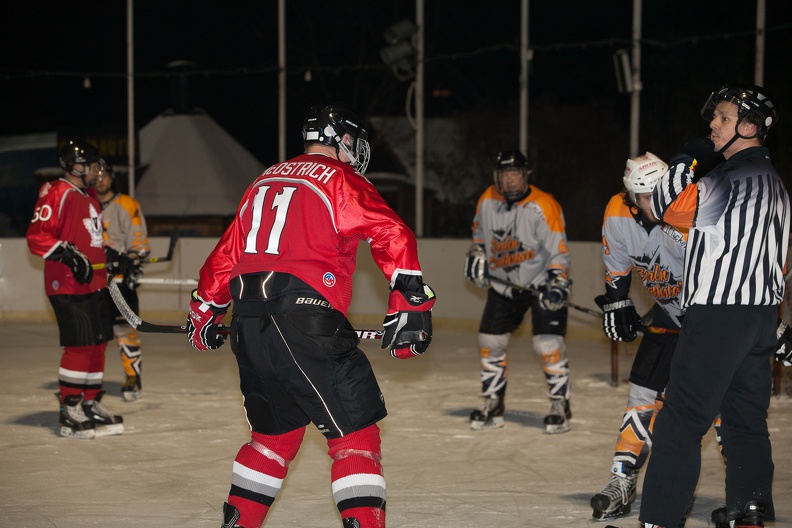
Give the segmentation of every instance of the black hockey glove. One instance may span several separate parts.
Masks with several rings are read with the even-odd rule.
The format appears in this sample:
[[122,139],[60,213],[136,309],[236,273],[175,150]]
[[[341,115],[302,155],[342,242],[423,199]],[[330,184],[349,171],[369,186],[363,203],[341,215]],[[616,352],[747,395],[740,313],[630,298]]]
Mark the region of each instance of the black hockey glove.
[[90,262],[86,256],[70,242],[62,241],[45,259],[63,263],[69,267],[76,281],[80,284],[85,284],[91,282],[93,275],[93,269]]
[[130,271],[134,264],[133,260],[125,253],[121,253],[109,246],[105,246],[106,261],[106,269],[109,274],[114,276],[121,275],[125,278],[129,275]]
[[632,300],[628,299],[612,302],[604,295],[600,295],[595,298],[595,303],[600,306],[604,313],[603,320],[603,328],[606,335],[613,340],[627,342],[631,342],[637,338],[637,332],[641,324],[641,319],[635,308]]
[[671,166],[682,163],[690,167],[695,159],[699,165],[713,154],[714,144],[709,138],[696,134],[690,136],[677,155],[671,157],[669,165]]
[[134,253],[129,253],[128,255],[131,261],[128,271],[124,276],[124,284],[128,289],[133,290],[139,286],[139,280],[144,277],[144,272],[141,261],[141,256]]
[[192,291],[189,306],[189,312],[187,324],[187,333],[190,344],[199,351],[204,351],[218,348],[224,344],[225,335],[220,333],[221,322],[229,306],[218,306],[203,300],[197,293],[197,289]]
[[787,323],[779,319],[779,325],[777,330],[778,348],[775,354],[775,360],[780,362],[787,367],[792,366],[792,330]]
[[570,293],[571,282],[564,273],[553,271],[549,273],[549,278],[539,296],[539,302],[544,309],[550,311],[557,311],[561,309],[565,306]]
[[423,284],[420,276],[413,275],[409,276],[399,275],[396,280],[394,289],[390,292],[388,310],[383,322],[384,333],[381,345],[383,349],[390,349],[391,356],[400,359],[407,359],[423,354],[427,349],[432,340],[432,316],[431,311],[436,299],[435,292],[427,285]]
[[475,244],[467,250],[464,273],[466,278],[470,281],[475,283],[479,288],[487,288],[491,285],[488,276],[488,267],[486,254],[484,249],[481,245]]

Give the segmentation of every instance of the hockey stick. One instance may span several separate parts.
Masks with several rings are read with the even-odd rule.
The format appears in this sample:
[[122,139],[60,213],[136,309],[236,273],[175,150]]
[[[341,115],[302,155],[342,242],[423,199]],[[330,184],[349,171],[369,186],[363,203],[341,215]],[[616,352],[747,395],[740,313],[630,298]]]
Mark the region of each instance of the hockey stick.
[[[165,262],[170,261],[173,257],[175,246],[179,237],[179,230],[175,227],[171,232],[167,254],[163,257],[151,257],[140,259],[133,259],[135,265],[142,264]],[[112,265],[117,265],[117,262],[108,262],[106,263],[97,263],[91,265],[94,270],[103,269]]]
[[[637,335],[643,335],[644,333],[661,334],[680,334],[679,330],[653,326],[639,325]],[[505,280],[494,277],[488,277],[492,281],[506,285],[519,292],[527,291],[538,298],[542,293],[535,288],[530,286],[526,287],[511,283]],[[575,303],[567,302],[567,306],[599,318],[602,318],[604,314],[599,311],[574,304]]]
[[[124,298],[115,281],[110,278],[108,280],[108,289],[113,301],[126,321],[134,328],[140,332],[155,333],[173,333],[186,334],[188,330],[186,325],[165,325],[153,324],[146,321],[133,311]],[[382,339],[385,330],[355,330],[358,337],[362,339]],[[220,334],[225,335],[229,334],[229,328],[221,325],[219,331]]]
[[[538,298],[541,294],[541,292],[532,286],[521,286],[499,278],[490,276],[488,280],[495,282],[511,287],[514,290],[518,292],[528,292]],[[581,306],[575,304],[567,301],[566,304],[570,307],[596,317],[602,317],[603,315],[601,312]]]
[[146,277],[137,280],[138,285],[139,284],[166,285],[176,285],[193,286],[197,286],[198,282],[196,279],[168,278],[144,278]]

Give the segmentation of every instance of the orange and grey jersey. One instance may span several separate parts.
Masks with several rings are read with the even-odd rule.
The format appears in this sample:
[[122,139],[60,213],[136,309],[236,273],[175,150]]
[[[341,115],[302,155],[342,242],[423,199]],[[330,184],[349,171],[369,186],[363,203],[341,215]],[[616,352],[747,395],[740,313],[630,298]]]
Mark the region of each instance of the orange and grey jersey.
[[651,224],[646,221],[637,220],[623,201],[623,193],[612,196],[605,210],[602,232],[602,254],[605,271],[606,295],[615,300],[628,298],[632,271],[636,270],[638,276],[659,307],[664,310],[677,325],[681,326],[680,318],[683,312],[681,305],[685,252],[687,244],[687,231],[681,231],[668,224]]
[[[524,198],[510,205],[492,184],[479,198],[472,227],[473,242],[484,248],[488,259],[488,269],[491,276],[525,287],[538,287],[544,285],[548,277],[548,272],[567,273],[570,262],[562,208],[552,195],[530,184],[530,193]],[[511,296],[511,289],[499,283],[493,282],[491,288],[507,296]]]
[[147,226],[138,201],[128,195],[117,193],[109,200],[101,204],[105,243],[120,253],[134,253],[144,257],[150,253],[150,246],[147,236]]

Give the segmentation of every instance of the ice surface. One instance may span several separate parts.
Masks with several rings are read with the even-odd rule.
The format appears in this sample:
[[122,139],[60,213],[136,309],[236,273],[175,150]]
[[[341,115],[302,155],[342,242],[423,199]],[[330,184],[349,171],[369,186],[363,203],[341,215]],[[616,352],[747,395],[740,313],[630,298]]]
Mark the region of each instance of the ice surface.
[[[58,437],[57,372],[61,352],[55,323],[1,323],[0,357],[0,527],[57,528],[98,527],[218,527],[230,482],[232,461],[239,447],[250,438],[242,409],[235,363],[228,344],[215,352],[196,352],[181,335],[143,334],[143,398],[136,402],[121,401],[122,368],[114,342],[108,346],[104,401],[110,411],[125,416],[125,435],[77,441]],[[572,383],[572,431],[561,435],[544,435],[542,419],[548,408],[542,372],[527,332],[518,333],[511,345],[504,429],[471,432],[466,417],[479,403],[477,324],[446,326],[438,322],[432,346],[425,356],[409,360],[394,360],[372,340],[362,344],[374,367],[390,413],[380,425],[383,432],[383,461],[388,490],[388,527],[431,528],[605,527],[590,518],[589,498],[607,482],[615,440],[628,393],[628,385],[610,386],[610,344],[604,337],[572,334],[568,341]],[[324,438],[311,427],[264,527],[326,528],[341,525],[330,491],[330,463]],[[769,421],[774,450],[777,527],[792,523],[792,398],[782,395],[772,399]],[[710,511],[723,502],[724,469],[712,432],[704,439],[702,476],[687,528],[707,527]],[[632,514],[611,524],[636,528],[640,493]],[[621,378],[626,377],[633,356],[627,346],[621,357]]]

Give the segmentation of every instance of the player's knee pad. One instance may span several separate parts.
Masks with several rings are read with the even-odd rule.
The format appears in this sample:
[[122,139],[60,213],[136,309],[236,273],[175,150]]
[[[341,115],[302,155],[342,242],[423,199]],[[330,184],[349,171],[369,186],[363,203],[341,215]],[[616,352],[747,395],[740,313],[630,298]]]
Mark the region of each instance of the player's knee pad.
[[287,467],[290,461],[294,459],[301,445],[306,430],[305,426],[292,431],[278,435],[269,435],[253,432],[251,442],[247,445],[262,455],[277,462],[282,466]]
[[561,335],[547,334],[540,334],[533,336],[532,341],[534,352],[542,358],[543,363],[552,365],[566,361],[566,348],[564,339]]
[[653,410],[656,404],[658,391],[632,383],[630,389],[628,399],[628,408],[647,409]]
[[328,454],[334,461],[355,454],[379,460],[381,457],[381,445],[380,432],[379,428],[375,423],[360,430],[348,434],[339,438],[332,439],[328,439]]
[[124,345],[131,347],[139,348],[141,343],[136,330],[130,324],[117,324],[113,326],[114,336],[120,345]]
[[493,334],[479,333],[478,338],[480,349],[482,359],[487,358],[497,359],[506,357],[507,353],[507,347],[511,337],[511,333],[501,334]]

